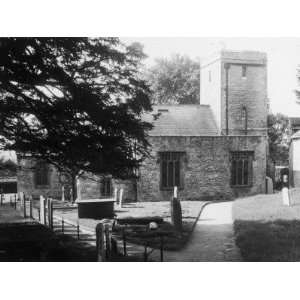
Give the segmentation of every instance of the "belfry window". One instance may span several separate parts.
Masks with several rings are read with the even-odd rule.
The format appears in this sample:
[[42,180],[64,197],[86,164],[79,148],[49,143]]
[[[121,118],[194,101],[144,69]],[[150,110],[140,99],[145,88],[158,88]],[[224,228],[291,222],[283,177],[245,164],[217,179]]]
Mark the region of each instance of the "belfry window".
[[244,186],[251,186],[253,181],[253,161],[254,153],[251,151],[239,151],[235,152],[231,152],[231,185],[235,187]]

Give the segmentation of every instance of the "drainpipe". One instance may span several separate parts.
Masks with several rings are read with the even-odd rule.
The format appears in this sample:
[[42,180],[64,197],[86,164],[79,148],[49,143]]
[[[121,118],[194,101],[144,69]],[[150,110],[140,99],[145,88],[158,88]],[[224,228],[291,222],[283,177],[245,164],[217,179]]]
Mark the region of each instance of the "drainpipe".
[[225,90],[225,111],[226,129],[226,135],[229,135],[229,129],[228,112],[228,105],[229,87],[229,82],[228,84],[229,78],[229,71],[230,65],[229,63],[225,63],[224,65],[225,71],[225,85],[226,83]]

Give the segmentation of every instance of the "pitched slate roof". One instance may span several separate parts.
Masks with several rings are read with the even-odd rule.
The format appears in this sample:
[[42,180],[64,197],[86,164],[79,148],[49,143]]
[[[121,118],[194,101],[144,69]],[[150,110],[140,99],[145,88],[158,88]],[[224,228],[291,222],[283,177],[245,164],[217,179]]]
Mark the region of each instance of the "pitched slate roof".
[[[149,134],[151,136],[205,136],[218,135],[218,129],[211,109],[209,105],[160,105],[153,107],[153,112],[144,116],[144,120],[153,123],[154,127]],[[154,122],[152,115],[157,113],[159,114],[158,118]]]

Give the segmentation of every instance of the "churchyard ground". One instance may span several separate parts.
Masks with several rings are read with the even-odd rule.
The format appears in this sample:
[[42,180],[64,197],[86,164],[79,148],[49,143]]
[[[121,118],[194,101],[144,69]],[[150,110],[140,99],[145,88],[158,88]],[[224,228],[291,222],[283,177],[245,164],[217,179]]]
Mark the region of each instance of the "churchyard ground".
[[291,207],[282,205],[282,197],[281,192],[269,195],[259,195],[245,198],[241,198],[234,201],[233,209],[234,227],[236,243],[239,248],[244,261],[300,261],[300,189],[290,189],[291,201]]
[[[161,201],[159,202],[136,202],[123,204],[121,208],[115,205],[115,210],[116,218],[145,218],[158,217],[163,218],[163,222],[160,226],[162,230],[169,231],[170,235],[165,237],[164,246],[164,250],[179,250],[187,243],[203,207],[208,202],[204,201],[181,201],[183,229],[181,234],[177,234],[170,222],[171,221],[170,206],[170,201]],[[76,223],[78,219],[77,210],[70,209],[68,210],[59,210],[54,213],[58,218],[63,218],[72,222]],[[79,219],[80,226],[81,226],[94,231],[96,226],[99,222],[99,220],[91,219],[84,219]],[[133,239],[129,239],[132,243],[143,244],[145,241],[135,238]],[[149,246],[157,247],[156,242],[152,245],[150,240]]]

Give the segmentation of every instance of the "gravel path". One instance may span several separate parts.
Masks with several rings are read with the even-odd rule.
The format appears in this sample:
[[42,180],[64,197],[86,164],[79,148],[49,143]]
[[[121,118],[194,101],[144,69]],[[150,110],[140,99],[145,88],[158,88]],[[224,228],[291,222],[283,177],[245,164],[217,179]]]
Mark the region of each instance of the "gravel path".
[[205,261],[209,262],[222,261],[241,261],[239,250],[235,244],[233,228],[232,209],[232,202],[222,202],[220,203],[213,203],[206,206],[203,211],[196,225],[189,242],[185,248],[180,251],[174,252],[169,251],[165,252],[165,261]]

